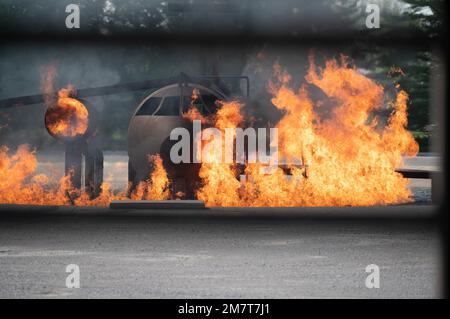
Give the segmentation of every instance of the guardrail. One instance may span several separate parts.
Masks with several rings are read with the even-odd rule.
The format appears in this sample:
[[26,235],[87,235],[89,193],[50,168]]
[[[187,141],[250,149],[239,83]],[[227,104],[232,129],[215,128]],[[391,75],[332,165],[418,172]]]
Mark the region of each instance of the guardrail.
[[412,169],[402,168],[400,169],[396,169],[396,173],[397,172],[401,174],[406,178],[423,179],[431,179],[431,190],[432,200],[433,204],[439,204],[441,199],[442,173],[439,171],[430,170]]

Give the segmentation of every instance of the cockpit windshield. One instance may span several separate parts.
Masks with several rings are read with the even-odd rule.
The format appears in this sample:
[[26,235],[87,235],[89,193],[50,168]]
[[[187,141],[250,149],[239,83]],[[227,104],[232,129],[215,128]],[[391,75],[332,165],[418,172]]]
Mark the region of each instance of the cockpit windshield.
[[[157,116],[178,116],[189,111],[192,108],[196,108],[200,113],[205,116],[216,113],[218,106],[216,102],[220,99],[206,90],[196,88],[192,88],[192,93],[184,91],[184,96],[177,95],[158,97],[151,97],[146,100],[139,109],[136,114],[136,116],[146,115]],[[181,105],[181,114],[180,111],[180,103]],[[185,93],[191,94],[189,96]]]

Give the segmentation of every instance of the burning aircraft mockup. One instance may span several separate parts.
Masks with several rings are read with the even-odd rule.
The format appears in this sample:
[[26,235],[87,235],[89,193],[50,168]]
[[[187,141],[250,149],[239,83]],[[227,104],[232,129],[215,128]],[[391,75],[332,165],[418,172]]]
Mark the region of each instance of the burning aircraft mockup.
[[[42,102],[50,98],[53,104],[45,114],[45,125],[51,135],[63,141],[66,146],[66,174],[61,181],[50,181],[48,176],[35,174],[37,162],[33,152],[21,145],[12,155],[4,146],[0,151],[0,203],[74,205],[108,205],[111,200],[130,199],[178,199],[193,198],[203,200],[207,206],[317,206],[380,205],[404,203],[412,200],[408,179],[396,170],[402,163],[402,155],[414,156],[418,151],[418,145],[407,129],[407,93],[397,86],[395,99],[387,102],[383,87],[359,72],[344,59],[340,61],[331,59],[320,71],[311,58],[309,70],[299,88],[290,86],[291,75],[278,64],[274,65],[274,76],[267,81],[272,104],[282,113],[281,119],[272,126],[278,130],[278,157],[287,159],[286,165],[277,168],[270,174],[261,173],[262,163],[247,163],[243,165],[224,162],[222,158],[206,163],[173,163],[168,155],[174,142],[168,137],[174,128],[183,127],[191,131],[193,119],[201,121],[204,128],[213,127],[223,132],[228,128],[243,128],[251,126],[251,119],[244,117],[245,99],[237,99],[221,84],[220,77],[191,77],[183,75],[173,78],[115,85],[106,87],[74,90],[65,88],[57,93],[16,98],[0,101],[0,108]],[[129,186],[120,192],[113,192],[103,180],[102,152],[95,145],[95,124],[86,97],[110,94],[156,87],[158,89],[143,99],[136,109],[130,121],[128,130]],[[309,91],[311,87],[319,88],[333,105],[325,117],[319,110],[320,106],[312,99]],[[201,151],[209,150],[209,157],[222,157],[225,151],[207,145],[218,141],[202,141]],[[87,163],[85,190],[80,185],[81,153],[92,162]],[[385,123],[376,113],[387,104],[392,105],[392,112]],[[300,158],[301,164],[294,164]]]

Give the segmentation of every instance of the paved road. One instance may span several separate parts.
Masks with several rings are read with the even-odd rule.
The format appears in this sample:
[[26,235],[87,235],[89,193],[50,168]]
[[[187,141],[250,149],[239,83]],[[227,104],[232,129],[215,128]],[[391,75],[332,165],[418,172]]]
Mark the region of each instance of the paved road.
[[[434,212],[431,205],[370,208],[214,209],[199,211],[118,211],[94,208],[19,208],[3,207],[0,216],[0,298],[74,298],[120,297],[169,298],[295,298],[326,297],[375,298],[438,297],[440,284],[440,248],[437,227],[427,218]],[[81,273],[81,289],[69,289],[65,287],[65,266],[72,263],[79,265]],[[364,282],[366,277],[365,266],[376,263],[381,270],[381,289],[366,289]]]

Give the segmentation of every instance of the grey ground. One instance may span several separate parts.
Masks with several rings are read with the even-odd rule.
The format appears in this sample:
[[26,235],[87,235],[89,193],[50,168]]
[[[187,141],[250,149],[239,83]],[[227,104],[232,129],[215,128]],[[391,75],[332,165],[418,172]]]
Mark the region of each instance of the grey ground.
[[[213,209],[202,211],[117,211],[82,208],[57,208],[49,212],[13,210],[2,215],[0,225],[0,298],[98,297],[185,298],[367,298],[426,298],[439,297],[440,277],[440,248],[437,227],[425,217],[432,215],[432,206],[400,206],[389,208],[391,216],[387,217],[386,208],[372,209],[270,209],[262,210],[226,209]],[[79,265],[81,273],[81,289],[65,289],[65,266],[73,263]],[[367,289],[364,284],[366,276],[365,267],[374,262],[381,269],[381,289]],[[358,219],[358,214],[365,214],[365,219]]]
[[[0,217],[0,298],[97,298],[101,297],[126,298],[342,298],[432,298],[440,296],[441,278],[441,248],[438,228],[430,218],[435,212],[435,207],[427,204],[425,200],[413,205],[363,208],[345,208],[210,209],[198,211],[169,210],[132,211],[91,208],[2,206]],[[78,264],[81,272],[81,289],[69,289],[65,287],[65,267],[69,264]],[[381,272],[381,286],[378,290],[365,288],[365,266],[377,263]],[[429,191],[429,187],[419,184],[420,189]],[[114,167],[121,164],[106,162]]]

